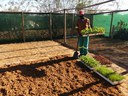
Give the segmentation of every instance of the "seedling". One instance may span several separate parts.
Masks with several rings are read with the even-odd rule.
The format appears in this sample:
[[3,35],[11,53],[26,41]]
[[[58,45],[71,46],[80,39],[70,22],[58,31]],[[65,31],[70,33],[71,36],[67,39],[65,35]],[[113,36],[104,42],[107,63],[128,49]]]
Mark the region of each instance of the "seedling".
[[81,56],[80,59],[81,60],[85,63],[91,67],[93,67],[93,68],[101,64],[99,63],[101,62],[96,61],[93,57],[85,56]]
[[89,66],[93,68],[94,68],[94,72],[98,73],[97,72],[99,73],[97,74],[101,74],[101,75],[105,77],[103,78],[106,78],[110,80],[110,83],[112,81],[113,82],[117,81],[121,81],[124,77],[121,75],[117,73],[112,69],[100,64],[100,62],[99,62],[92,57],[86,56],[81,56],[80,59],[82,61]]
[[117,73],[112,73],[114,74],[111,74],[107,77],[112,81],[120,81],[125,78],[121,75]]
[[95,27],[93,28],[86,28],[82,30],[81,29],[81,34],[84,35],[96,33],[104,33],[105,31],[106,30],[102,27]]
[[107,67],[102,65],[102,66],[97,67],[96,70],[100,73],[106,77],[111,74],[115,72],[111,69]]

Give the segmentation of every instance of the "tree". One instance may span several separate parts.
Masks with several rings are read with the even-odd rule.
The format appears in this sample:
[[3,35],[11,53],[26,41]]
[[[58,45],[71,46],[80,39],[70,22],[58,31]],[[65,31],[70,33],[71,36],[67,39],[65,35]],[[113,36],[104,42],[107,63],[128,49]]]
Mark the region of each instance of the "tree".
[[[86,6],[97,3],[98,2],[107,1],[105,0],[8,0],[4,1],[6,0],[1,0],[0,7],[2,11],[10,11],[17,12],[15,11],[31,12],[48,12],[65,9],[72,8],[76,8],[78,10]],[[86,8],[85,11],[92,10],[98,10],[104,8],[105,10],[108,9],[103,7],[105,6],[94,6],[96,7]],[[116,5],[117,10],[118,9],[120,5],[119,6],[119,2],[115,1],[117,2],[113,2],[110,4],[107,5],[111,7],[113,7],[114,5],[114,9]]]
[[79,0],[77,5],[75,9],[77,10],[75,11],[78,11],[82,9],[85,10],[86,13],[89,13],[89,11],[87,11],[92,9],[90,8],[83,8],[92,4],[92,0]]

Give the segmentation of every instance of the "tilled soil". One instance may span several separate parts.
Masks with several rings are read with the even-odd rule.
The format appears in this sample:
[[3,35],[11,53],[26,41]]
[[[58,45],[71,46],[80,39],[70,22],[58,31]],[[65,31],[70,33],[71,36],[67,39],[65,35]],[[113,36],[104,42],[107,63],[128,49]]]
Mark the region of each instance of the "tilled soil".
[[64,55],[68,53],[69,54],[73,54],[73,50],[70,49],[65,47],[58,43],[53,41],[39,41],[37,42],[30,42],[20,43],[4,44],[0,44],[0,66],[13,64],[16,63],[18,64],[24,62],[38,61],[42,59],[47,59],[45,58],[53,57],[59,55]]
[[[121,91],[126,95],[124,96],[128,96],[128,41],[119,40],[115,39],[105,38],[102,36],[92,36],[92,37],[90,36],[89,48],[89,52],[93,53],[94,54],[96,55],[92,56],[103,64],[108,66],[110,67],[118,73],[122,74],[122,75],[126,76],[124,81],[122,85],[121,83],[120,89],[121,87]],[[67,44],[67,46],[72,48],[75,49],[77,44],[77,38],[68,38],[67,41],[68,46]],[[59,42],[63,43],[63,40],[59,40],[61,39],[57,40]]]
[[113,63],[111,61],[104,57],[100,55],[96,55],[92,57],[94,58],[102,64],[108,66],[109,66]]
[[6,65],[0,68],[0,96],[124,96],[119,89],[119,87],[117,86],[112,86],[110,85],[101,78],[92,72],[88,69],[82,64],[78,61],[73,59],[71,56],[67,55],[60,55],[62,56],[57,56],[48,58],[43,60],[38,63],[33,62],[18,64]]
[[[89,52],[99,55],[106,57],[111,61],[119,65],[120,66],[125,68],[128,69],[128,41],[119,40],[107,38],[102,37],[98,36],[92,36],[94,37],[90,37],[89,48]],[[67,43],[70,47],[75,48],[76,48],[77,40],[77,38],[68,38],[67,41]],[[56,40],[59,42],[63,42],[63,40]]]

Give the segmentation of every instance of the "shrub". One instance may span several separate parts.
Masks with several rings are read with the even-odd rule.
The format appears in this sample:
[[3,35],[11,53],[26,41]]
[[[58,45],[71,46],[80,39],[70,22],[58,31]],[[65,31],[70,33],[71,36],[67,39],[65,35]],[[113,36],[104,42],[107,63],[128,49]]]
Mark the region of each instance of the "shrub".
[[115,39],[128,40],[128,29],[121,29],[117,31],[113,37]]
[[117,39],[128,40],[128,30],[127,26],[128,24],[121,20],[117,23],[117,27],[116,25],[115,28],[113,32],[114,34],[113,38]]

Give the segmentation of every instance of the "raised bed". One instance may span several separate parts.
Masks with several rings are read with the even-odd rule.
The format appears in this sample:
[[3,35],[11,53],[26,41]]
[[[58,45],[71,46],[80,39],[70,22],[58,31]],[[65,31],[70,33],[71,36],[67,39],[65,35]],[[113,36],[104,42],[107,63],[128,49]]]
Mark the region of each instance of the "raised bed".
[[[89,63],[92,63],[92,62],[90,62],[91,60],[88,60],[88,58],[91,59],[90,57],[85,58],[85,60],[83,60],[83,58],[80,58],[80,62],[85,65],[88,68],[92,71],[104,79],[105,80],[110,83],[111,85],[117,85],[117,84],[121,84],[123,82],[123,80],[119,80],[119,81],[113,81],[108,78],[109,76],[112,76],[113,73],[115,75],[114,73],[117,73],[115,71],[112,70],[113,72],[109,73],[109,76],[108,77],[107,76],[104,76],[105,74],[103,75],[103,73],[102,72],[100,73],[100,71],[98,72],[97,69],[95,69],[99,67],[101,69],[101,66],[103,67],[103,65],[99,63],[98,65],[97,62],[96,63],[94,62],[95,61],[94,58],[92,57],[92,61],[94,62],[94,64],[96,64],[96,66],[94,65],[95,67],[92,67],[88,65],[92,65],[92,64],[89,64]],[[107,69],[109,71],[109,68]],[[106,73],[108,73],[107,70]],[[121,78],[123,78],[122,76]],[[107,67],[104,67],[107,68]],[[87,62],[85,63],[85,62]],[[85,60],[86,60],[86,61]],[[88,60],[88,61],[87,60]],[[88,63],[88,64],[87,63]],[[111,71],[111,70],[110,70]],[[121,76],[121,75],[120,75]]]

